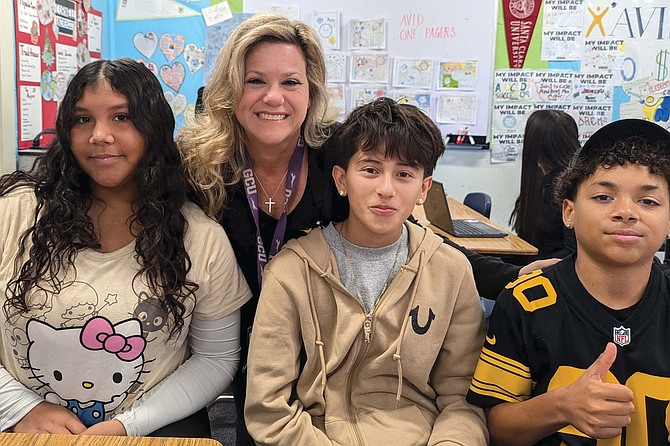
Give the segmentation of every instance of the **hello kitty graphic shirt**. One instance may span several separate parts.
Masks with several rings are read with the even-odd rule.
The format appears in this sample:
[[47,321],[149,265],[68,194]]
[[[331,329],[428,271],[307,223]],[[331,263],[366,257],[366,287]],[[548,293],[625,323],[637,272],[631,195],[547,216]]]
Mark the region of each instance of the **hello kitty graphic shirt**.
[[[3,318],[0,340],[0,358],[5,369],[18,381],[48,401],[66,407],[78,416],[86,427],[124,412],[144,393],[159,383],[190,356],[187,339],[190,319],[216,320],[232,312],[248,300],[251,294],[237,265],[229,242],[222,228],[202,213],[195,205],[187,204],[182,211],[188,222],[185,244],[192,263],[189,279],[198,284],[200,288],[185,303],[187,309],[183,329],[178,337],[168,338],[172,322],[163,308],[159,299],[136,274],[139,268],[134,251],[134,242],[116,251],[107,254],[85,249],[77,254],[74,269],[63,273],[61,292],[37,291],[30,296],[30,311],[8,321]],[[4,287],[13,276],[14,262],[21,234],[32,224],[35,202],[31,189],[20,189],[0,198],[0,282]],[[0,296],[2,303],[6,298],[4,291]]]

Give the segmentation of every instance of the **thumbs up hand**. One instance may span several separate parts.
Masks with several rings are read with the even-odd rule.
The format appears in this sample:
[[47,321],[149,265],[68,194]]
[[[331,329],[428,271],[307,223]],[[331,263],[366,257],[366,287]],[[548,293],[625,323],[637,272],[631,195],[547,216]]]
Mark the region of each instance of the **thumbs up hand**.
[[615,437],[621,434],[622,428],[629,424],[631,420],[630,416],[634,410],[633,399],[633,392],[624,385],[603,382],[604,377],[614,362],[617,354],[616,346],[610,342],[602,353],[595,361],[574,383],[567,387],[564,409],[569,423],[585,434],[593,438],[608,438]]

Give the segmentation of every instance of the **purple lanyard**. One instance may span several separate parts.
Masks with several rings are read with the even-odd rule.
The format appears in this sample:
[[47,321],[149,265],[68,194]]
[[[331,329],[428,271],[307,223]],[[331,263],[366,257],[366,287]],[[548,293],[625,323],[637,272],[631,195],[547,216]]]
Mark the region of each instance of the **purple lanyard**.
[[259,201],[255,176],[251,164],[249,157],[245,155],[245,168],[242,173],[245,192],[248,199],[249,205],[256,227],[257,257],[257,269],[259,289],[262,283],[262,276],[263,270],[268,261],[274,257],[282,246],[287,224],[287,205],[299,178],[301,170],[304,152],[304,143],[302,137],[299,137],[296,147],[290,161],[288,171],[286,176],[284,208],[275,229],[270,249],[269,256],[266,254],[262,238],[260,232],[259,209]]

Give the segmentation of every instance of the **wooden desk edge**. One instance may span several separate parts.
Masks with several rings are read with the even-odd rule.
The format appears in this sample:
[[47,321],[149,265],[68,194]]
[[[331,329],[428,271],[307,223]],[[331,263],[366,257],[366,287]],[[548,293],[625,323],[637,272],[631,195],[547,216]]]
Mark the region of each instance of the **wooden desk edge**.
[[[456,237],[451,235],[432,224],[426,224],[435,233],[448,238],[455,243],[480,254],[497,255],[535,255],[539,252],[533,245],[529,245],[529,247],[506,248],[478,246],[468,247],[468,241],[480,241],[482,238],[476,238]],[[489,240],[500,240],[503,238],[483,238]],[[521,245],[528,244],[522,239],[518,239],[522,241],[518,243]],[[506,238],[515,235],[513,234],[509,234]]]
[[453,236],[431,224],[426,218],[424,210],[422,206],[416,206],[412,214],[423,225],[428,227],[436,233],[446,237],[452,241],[470,250],[481,254],[504,255],[537,255],[538,249],[513,233],[451,197],[447,197],[452,218],[472,218],[480,220],[508,234],[505,238],[471,238],[457,237]]
[[96,436],[67,435],[47,434],[9,433],[0,433],[0,446],[222,446],[222,444],[216,440],[208,438],[152,437]]

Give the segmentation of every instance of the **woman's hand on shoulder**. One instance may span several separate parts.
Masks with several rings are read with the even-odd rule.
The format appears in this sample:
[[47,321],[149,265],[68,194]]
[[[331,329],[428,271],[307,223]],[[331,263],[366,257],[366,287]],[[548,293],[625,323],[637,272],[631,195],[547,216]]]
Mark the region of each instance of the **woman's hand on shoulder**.
[[84,432],[86,428],[76,415],[62,406],[44,401],[37,405],[16,424],[13,429],[14,432],[31,433],[73,434],[79,434]]
[[112,420],[100,422],[90,427],[80,434],[85,435],[98,435],[121,436],[126,436],[127,434],[125,428],[121,422],[113,418]]

